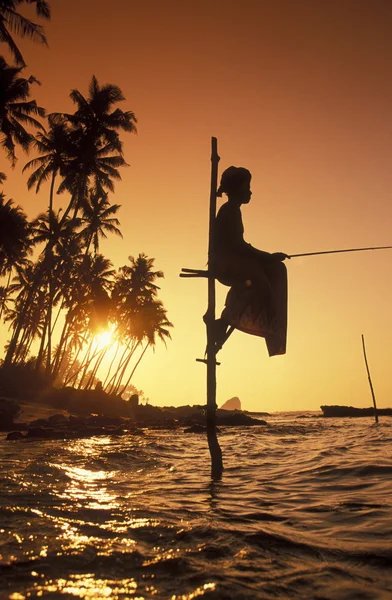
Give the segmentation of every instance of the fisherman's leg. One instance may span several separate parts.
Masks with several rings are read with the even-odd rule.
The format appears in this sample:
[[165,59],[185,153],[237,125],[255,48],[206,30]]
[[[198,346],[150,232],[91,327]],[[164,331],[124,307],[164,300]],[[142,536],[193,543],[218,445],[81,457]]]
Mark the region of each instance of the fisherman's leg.
[[231,322],[233,319],[233,311],[236,315],[236,317],[249,307],[249,302],[251,298],[256,298],[256,313],[259,309],[259,305],[264,307],[268,315],[270,314],[271,298],[270,285],[266,274],[261,265],[258,257],[235,257],[230,263],[230,269],[227,269],[225,281],[221,283],[231,286],[226,299],[225,305],[220,318],[215,320],[214,329],[214,337],[217,350],[221,348],[229,336],[232,331]]

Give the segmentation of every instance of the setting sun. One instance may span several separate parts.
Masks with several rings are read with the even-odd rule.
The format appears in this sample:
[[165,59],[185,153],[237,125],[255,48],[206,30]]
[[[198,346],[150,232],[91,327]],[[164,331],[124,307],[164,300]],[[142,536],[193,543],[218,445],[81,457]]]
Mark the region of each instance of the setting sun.
[[105,348],[113,343],[114,326],[113,325],[108,328],[103,330],[98,334],[96,335],[94,339],[96,346],[96,350],[100,350]]

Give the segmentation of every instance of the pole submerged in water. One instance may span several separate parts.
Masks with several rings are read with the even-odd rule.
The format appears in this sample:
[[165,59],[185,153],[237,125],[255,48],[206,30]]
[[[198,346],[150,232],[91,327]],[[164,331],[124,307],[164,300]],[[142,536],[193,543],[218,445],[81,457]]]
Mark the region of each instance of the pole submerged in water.
[[[216,428],[216,355],[214,331],[215,317],[215,279],[210,269],[208,271],[208,305],[206,314],[204,318],[206,324],[207,342],[207,408],[206,415],[207,437],[211,458],[211,473],[212,477],[220,477],[223,470],[222,454],[217,437]],[[214,245],[214,237],[216,210],[216,200],[218,169],[218,164],[220,159],[217,149],[217,138],[211,137],[211,174],[210,197],[209,222],[208,261],[208,266],[212,265]]]
[[370,389],[371,391],[374,408],[375,422],[378,423],[378,413],[377,409],[375,396],[368,365],[365,346],[364,336],[362,333],[362,344],[364,356],[365,363],[367,372]]

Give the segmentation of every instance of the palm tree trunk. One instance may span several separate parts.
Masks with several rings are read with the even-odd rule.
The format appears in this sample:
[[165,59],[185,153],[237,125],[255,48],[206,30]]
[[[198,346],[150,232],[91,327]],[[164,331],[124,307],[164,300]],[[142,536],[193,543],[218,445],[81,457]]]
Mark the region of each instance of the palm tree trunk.
[[129,384],[132,378],[137,367],[141,361],[144,355],[150,344],[148,343],[147,343],[141,354],[132,371],[125,385],[120,392],[119,395],[122,396]]
[[[53,238],[48,244],[45,250],[45,254],[44,258],[37,269],[35,276],[21,312],[20,318],[17,323],[12,336],[4,361],[4,367],[12,364],[19,336],[23,327],[24,319],[24,314],[31,304],[33,297],[48,266],[48,256],[55,244],[57,240]],[[75,202],[75,199],[81,195],[77,193],[71,196],[71,200],[61,219],[59,230],[66,219],[71,209]],[[52,178],[52,183],[51,190],[53,195],[54,180]],[[50,200],[50,205],[53,205],[53,200]]]
[[42,261],[38,266],[36,270],[32,284],[20,309],[20,313],[4,360],[4,366],[12,364],[18,341],[21,332],[25,325],[25,319],[32,304],[33,299],[38,290],[44,274],[48,266],[48,258],[45,252],[45,255]]
[[104,389],[105,392],[110,393],[114,387],[114,383],[116,379],[118,373],[124,363],[126,353],[129,348],[129,342],[122,354],[121,358],[119,359],[117,367],[114,374],[113,375]]
[[116,384],[114,389],[114,393],[117,394],[119,389],[121,385],[122,380],[125,374],[127,368],[131,360],[136,349],[141,343],[141,341],[139,341],[133,348],[131,352],[129,354],[122,369],[121,373]]
[[117,347],[113,358],[110,364],[107,374],[103,383],[103,387],[105,390],[106,383],[110,374],[110,373],[120,347],[120,340],[118,340],[117,343]]
[[89,345],[84,358],[82,362],[81,369],[83,369],[83,373],[81,378],[79,382],[78,389],[81,389],[83,381],[85,377],[87,370],[88,367],[91,361],[90,356],[94,339],[94,337],[92,337]]
[[68,332],[69,326],[68,317],[68,312],[65,318],[65,322],[60,336],[60,339],[55,358],[53,362],[52,371],[55,376],[60,365],[63,352],[63,348],[66,344],[65,345],[66,339],[66,333]]
[[25,362],[29,351],[29,345],[28,347],[27,343],[23,349],[22,353],[20,357],[20,361],[19,361],[22,365]]
[[93,234],[90,234],[87,245],[86,244],[85,254],[83,255],[87,256],[88,255],[89,247],[90,247],[93,236]]
[[[48,323],[47,330],[48,338],[47,351],[46,374],[50,376],[51,368],[51,350],[52,342],[51,344],[52,336],[52,309],[54,293],[53,288],[53,245],[49,251],[50,261],[49,280],[48,289],[49,293],[48,312]],[[54,170],[52,174],[51,187],[50,185],[49,208],[49,235],[52,236],[53,232],[53,199],[54,185],[56,174],[56,170]]]
[[94,367],[87,383],[84,389],[90,389],[92,386],[98,369],[104,357],[106,352],[106,348],[102,348],[100,352],[101,352],[101,356],[99,356]]
[[[49,280],[48,287],[49,285],[48,318],[47,332],[48,336],[47,351],[46,374],[49,376],[51,372],[51,363],[52,333],[52,307],[54,294],[53,285],[53,273],[50,269],[49,276]],[[53,260],[52,265],[53,267]]]
[[60,306],[55,319],[51,330],[52,336],[55,329],[60,315],[62,310],[63,310],[65,301],[63,300]]
[[4,297],[1,305],[0,314],[0,320],[1,320],[5,304],[10,283],[12,271],[12,269],[10,269],[6,286],[4,290]]
[[76,383],[78,373],[79,373],[80,369],[77,369],[74,373],[73,371],[74,367],[77,363],[80,352],[81,352],[82,346],[80,346],[77,351],[72,362],[69,366],[69,368],[67,372],[64,376],[63,388],[64,387],[69,383],[73,385]]
[[23,331],[22,338],[19,344],[15,353],[15,363],[21,362],[20,361],[23,354],[23,349],[27,343],[27,342],[29,338],[29,329],[26,327]]
[[130,348],[130,344],[128,342],[128,344],[123,352],[121,359],[120,359],[116,370],[106,387],[105,390],[108,394],[112,393],[117,386],[116,379],[117,378],[119,373],[122,369],[124,365],[124,363],[128,361],[128,356],[127,358],[126,354],[129,349],[131,356],[135,350],[137,345]]
[[46,316],[43,330],[40,345],[39,350],[36,361],[35,370],[38,372],[40,369],[43,361],[45,344],[46,337],[46,333],[48,325],[47,316]]
[[[98,350],[89,358],[84,367],[83,366],[83,365],[80,367],[79,372],[83,367],[84,368],[84,372],[80,381],[79,384],[78,388],[81,389],[83,383],[87,373],[87,370],[91,363],[94,359],[102,350]],[[84,359],[84,363],[85,361],[87,359]]]

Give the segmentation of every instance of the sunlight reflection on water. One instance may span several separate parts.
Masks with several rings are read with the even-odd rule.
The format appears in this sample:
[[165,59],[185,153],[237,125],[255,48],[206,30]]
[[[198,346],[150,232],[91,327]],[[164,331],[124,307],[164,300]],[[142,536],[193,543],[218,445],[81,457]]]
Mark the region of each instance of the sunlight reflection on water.
[[43,597],[190,600],[204,596],[216,600],[295,598],[322,598],[334,600],[386,600],[392,597],[391,565],[392,505],[389,482],[392,471],[390,452],[379,440],[390,440],[392,428],[387,422],[375,432],[364,423],[346,422],[344,426],[315,419],[300,423],[280,421],[268,428],[222,430],[221,440],[226,468],[221,481],[211,481],[205,436],[187,436],[180,431],[146,431],[142,438],[130,435],[115,439],[110,437],[78,440],[10,444],[0,440],[8,459],[0,467],[0,516],[1,520],[0,573],[9,600]]
[[[14,593],[9,596],[9,600],[25,600],[33,595],[39,597],[55,593],[81,598],[91,598],[95,599],[110,598],[117,600],[120,598],[132,596],[132,600],[145,600],[146,596],[136,595],[139,586],[133,578],[123,579],[120,581],[107,579],[103,580],[95,577],[94,573],[80,575],[74,574],[68,579],[60,578],[56,580],[51,579],[38,582],[33,586],[24,594],[18,593]],[[189,593],[179,595],[175,594],[170,597],[170,600],[191,600],[203,596],[206,592],[215,590],[216,586],[214,583],[207,583],[202,586],[198,587]],[[149,596],[156,596],[159,590],[152,584],[145,586],[145,591]],[[33,576],[39,577],[38,573],[32,572]],[[45,579],[42,575],[40,579]]]
[[134,579],[124,579],[120,581],[110,580],[103,580],[95,577],[95,573],[79,575],[75,574],[71,575],[69,579],[60,578],[56,580],[46,580],[40,583],[35,584],[33,588],[24,597],[28,597],[33,593],[37,596],[41,596],[52,593],[68,594],[75,597],[84,598],[111,598],[116,599],[126,594],[132,596],[133,600],[144,600],[144,596],[135,596],[138,585]]
[[68,466],[53,463],[52,465],[62,471],[71,480],[65,492],[58,497],[72,501],[89,500],[87,508],[96,509],[114,509],[118,504],[115,495],[108,492],[105,482],[114,478],[116,472],[94,471],[84,468]]

